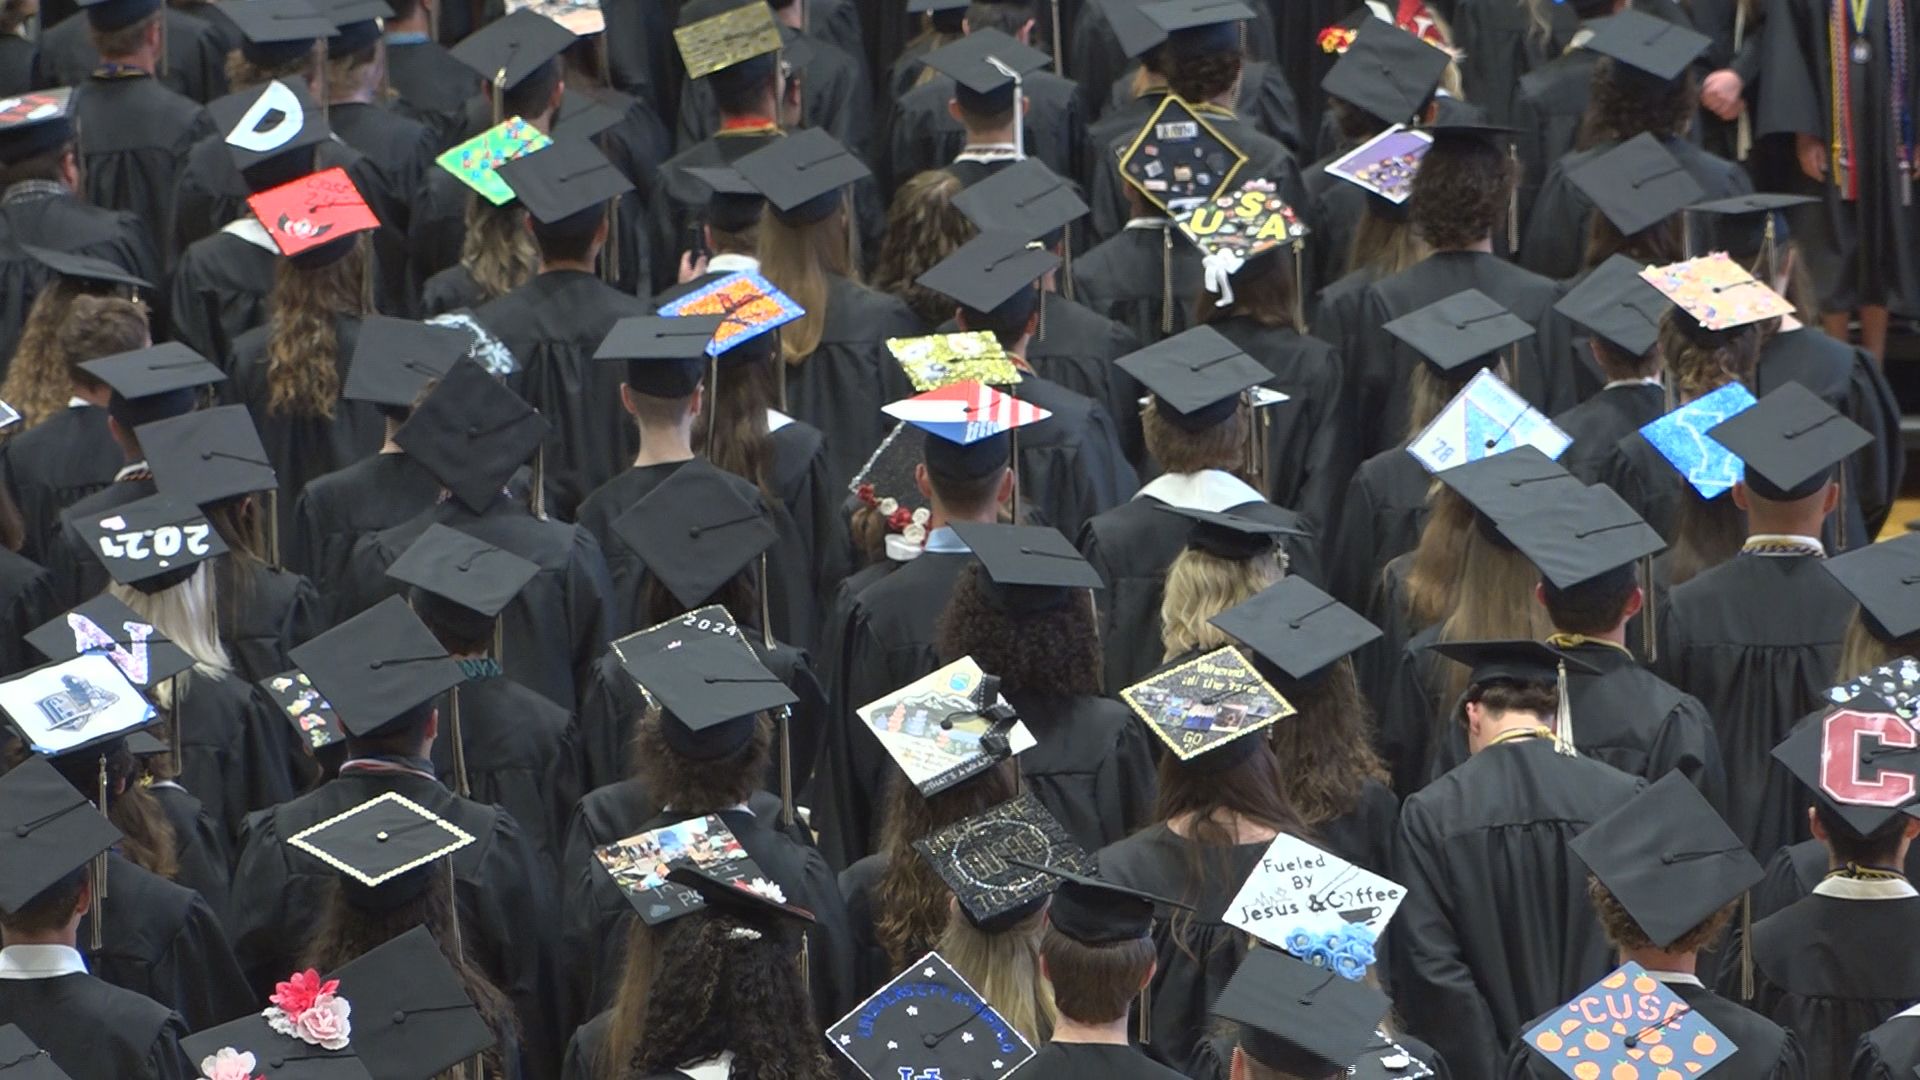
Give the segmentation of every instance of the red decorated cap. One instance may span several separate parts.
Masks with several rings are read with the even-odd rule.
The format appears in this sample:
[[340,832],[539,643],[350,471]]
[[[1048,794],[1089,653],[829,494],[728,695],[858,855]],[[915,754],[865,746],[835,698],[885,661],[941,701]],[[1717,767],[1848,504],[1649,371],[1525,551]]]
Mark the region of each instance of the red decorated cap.
[[294,256],[326,243],[379,227],[380,222],[343,168],[334,167],[248,197],[249,206],[283,255]]

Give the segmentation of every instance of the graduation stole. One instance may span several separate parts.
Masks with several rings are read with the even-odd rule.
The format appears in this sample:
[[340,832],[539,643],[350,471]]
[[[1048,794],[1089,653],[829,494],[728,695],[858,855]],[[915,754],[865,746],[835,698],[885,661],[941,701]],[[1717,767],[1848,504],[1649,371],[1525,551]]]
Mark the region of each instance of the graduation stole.
[[[1829,35],[1829,57],[1831,116],[1830,164],[1834,181],[1843,199],[1854,202],[1859,196],[1859,167],[1856,162],[1857,141],[1854,129],[1852,72],[1855,65],[1863,68],[1873,60],[1867,17],[1873,0],[1830,0]],[[1891,79],[1890,110],[1899,133],[1899,162],[1902,206],[1911,204],[1911,171],[1915,146],[1914,120],[1907,103],[1908,76],[1906,0],[1886,0],[1889,38],[1892,54],[1889,58]]]
[[1832,870],[1825,874],[1823,880],[1837,877],[1856,880],[1882,881],[1891,880],[1907,880],[1907,876],[1903,871],[1863,866],[1849,861],[1843,868]]

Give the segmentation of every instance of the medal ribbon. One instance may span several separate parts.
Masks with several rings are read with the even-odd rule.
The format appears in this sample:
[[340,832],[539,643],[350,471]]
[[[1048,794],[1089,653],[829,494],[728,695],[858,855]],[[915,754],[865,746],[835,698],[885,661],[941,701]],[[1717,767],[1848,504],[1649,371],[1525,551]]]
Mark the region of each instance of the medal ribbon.
[[[1871,58],[1868,18],[1873,0],[1846,0],[1846,12],[1837,0],[1830,9],[1829,52],[1832,142],[1829,150],[1831,174],[1843,200],[1854,201],[1859,198],[1859,168],[1854,117],[1852,66],[1864,66]],[[1887,0],[1887,16],[1890,51],[1890,112],[1901,142],[1897,152],[1902,186],[1901,205],[1910,205],[1910,176],[1915,146],[1914,120],[1907,102],[1907,15],[1904,0]]]

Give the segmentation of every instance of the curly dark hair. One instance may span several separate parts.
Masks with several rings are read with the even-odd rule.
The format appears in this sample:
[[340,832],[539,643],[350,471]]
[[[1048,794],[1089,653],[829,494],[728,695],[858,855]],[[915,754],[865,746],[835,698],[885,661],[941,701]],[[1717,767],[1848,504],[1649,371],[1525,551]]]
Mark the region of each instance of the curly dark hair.
[[925,171],[904,182],[889,207],[886,231],[872,272],[872,286],[879,291],[900,297],[928,327],[938,326],[955,316],[955,300],[918,284],[916,279],[971,239],[978,230],[951,203],[964,186],[951,172],[938,169]]
[[712,813],[744,803],[767,774],[772,740],[771,721],[761,713],[746,744],[732,754],[710,760],[691,760],[673,749],[666,741],[659,710],[650,708],[637,726],[633,738],[634,772],[657,805],[674,807],[675,811],[689,816]]
[[914,842],[952,824],[1012,799],[1017,791],[1017,766],[1011,759],[931,796],[925,796],[898,770],[888,784],[879,848],[886,858],[886,866],[875,885],[872,903],[875,937],[894,967],[902,967],[936,946],[947,925],[952,894],[947,885],[913,846]]
[[1666,946],[1657,946],[1609,889],[1596,877],[1588,875],[1588,897],[1609,941],[1621,950],[1639,950],[1660,948],[1669,953],[1682,954],[1698,951],[1713,944],[1730,921],[1739,903],[1737,899],[1723,906]]
[[1624,254],[1643,264],[1661,266],[1680,261],[1686,258],[1681,214],[1675,213],[1638,232],[1628,235],[1622,234],[1602,212],[1596,209],[1590,215],[1582,265],[1585,270],[1594,269],[1616,254]]
[[1188,102],[1197,103],[1214,101],[1233,89],[1240,80],[1244,60],[1238,51],[1213,51],[1186,55],[1174,49],[1163,50],[1161,65],[1168,87],[1172,93]]
[[1506,210],[1516,177],[1516,165],[1503,151],[1478,137],[1442,138],[1429,150],[1411,184],[1410,219],[1417,233],[1435,250],[1463,249],[1487,239]]
[[1085,597],[1075,589],[1064,604],[1035,613],[1010,613],[994,605],[987,594],[983,568],[972,562],[960,573],[938,625],[937,649],[943,663],[970,656],[987,672],[1000,678],[1002,692],[1084,696],[1101,695],[1101,651],[1094,617]]
[[1355,810],[1367,779],[1388,783],[1389,773],[1373,746],[1373,713],[1358,685],[1351,659],[1342,657],[1316,683],[1294,684],[1286,695],[1298,714],[1268,728],[1284,795],[1308,826],[1319,826]]
[[1674,81],[1659,80],[1606,56],[1596,66],[1592,77],[1590,97],[1576,145],[1582,149],[1624,141],[1644,132],[1663,137],[1680,137],[1688,131],[1698,107],[1699,86],[1690,70]]

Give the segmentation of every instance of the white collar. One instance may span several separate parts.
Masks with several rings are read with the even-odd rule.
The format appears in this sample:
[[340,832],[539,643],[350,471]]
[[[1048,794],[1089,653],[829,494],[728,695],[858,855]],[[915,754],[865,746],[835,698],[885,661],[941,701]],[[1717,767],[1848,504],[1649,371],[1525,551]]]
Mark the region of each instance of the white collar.
[[794,418],[776,409],[768,408],[767,413],[769,433],[777,431],[793,423]]
[[1820,538],[1793,534],[1779,534],[1762,533],[1749,535],[1745,544],[1782,544],[1802,546],[1824,555],[1824,544]]
[[87,969],[82,955],[71,946],[21,944],[0,948],[0,980],[39,980],[86,973]]
[[1907,1018],[1920,1017],[1920,1003],[1894,1015],[1894,1018]]
[[1159,217],[1136,217],[1128,220],[1123,228],[1130,230],[1164,230],[1172,224],[1170,219]]
[[67,405],[68,408],[83,408],[92,405],[89,401],[76,395],[69,398]]
[[1266,501],[1261,494],[1243,481],[1224,471],[1210,469],[1188,474],[1165,473],[1141,488],[1134,498],[1150,497],[1168,505],[1184,509],[1196,509],[1217,513],[1248,503]]
[[991,162],[1013,160],[1018,160],[1020,155],[1014,144],[1010,143],[984,143],[967,145],[954,157],[954,162]]
[[1662,386],[1662,381],[1658,376],[1642,377],[1609,380],[1602,389],[1609,390],[1619,387],[1630,387],[1647,386],[1658,387]]
[[965,554],[970,552],[970,548],[949,525],[944,525],[930,531],[923,546],[924,551],[943,554],[952,553]]
[[250,215],[237,219],[221,228],[221,232],[235,237],[278,256],[278,247],[264,226],[254,217]]
[[1648,973],[1660,982],[1670,985],[1686,985],[1704,989],[1704,985],[1695,974],[1689,973],[1654,970],[1649,969]]
[[1827,877],[1816,885],[1812,891],[1816,895],[1849,900],[1885,900],[1911,898],[1920,895],[1911,883],[1901,878],[1877,879],[1861,879],[1841,877]]
[[149,472],[146,460],[142,460],[130,463],[124,466],[115,474],[114,482],[118,483],[138,474]]
[[711,256],[707,263],[707,271],[715,273],[730,273],[746,271],[756,271],[760,268],[759,260],[752,256],[734,253],[722,253]]
[[731,1051],[723,1051],[717,1056],[694,1064],[681,1066],[679,1070],[695,1080],[728,1080],[731,1074],[731,1062],[733,1058]]

